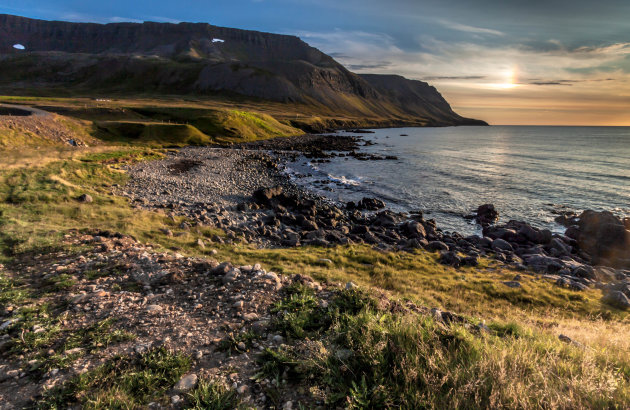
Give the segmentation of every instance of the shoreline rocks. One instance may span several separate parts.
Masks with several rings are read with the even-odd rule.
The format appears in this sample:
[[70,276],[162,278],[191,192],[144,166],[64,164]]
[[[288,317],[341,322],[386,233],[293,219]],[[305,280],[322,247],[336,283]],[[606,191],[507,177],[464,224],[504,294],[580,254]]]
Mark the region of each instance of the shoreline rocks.
[[[232,148],[188,148],[171,155],[167,160],[131,167],[132,182],[124,190],[139,206],[162,209],[172,214],[185,215],[201,226],[212,226],[227,232],[227,238],[215,237],[213,241],[250,243],[260,247],[332,246],[364,243],[380,250],[409,251],[420,248],[440,253],[439,260],[449,266],[476,266],[480,257],[492,257],[519,270],[529,270],[542,275],[553,275],[558,286],[579,290],[587,286],[596,286],[607,277],[617,280],[628,278],[628,273],[619,269],[627,258],[627,221],[623,221],[609,213],[586,211],[577,218],[567,212],[566,219],[572,223],[562,235],[549,230],[536,228],[525,222],[512,220],[497,226],[499,212],[492,203],[479,206],[474,217],[482,227],[482,236],[443,232],[433,220],[425,220],[421,213],[412,214],[396,213],[385,209],[385,203],[376,198],[365,198],[357,203],[336,204],[295,185],[281,170],[282,158],[293,158],[297,155],[324,158],[338,152],[352,152],[357,149],[357,137],[305,136],[296,138],[255,142]],[[612,274],[600,276],[594,266],[604,264],[616,268]],[[184,163],[193,165],[178,167],[176,175],[171,172],[173,163]],[[207,175],[214,175],[218,181],[211,181]]]

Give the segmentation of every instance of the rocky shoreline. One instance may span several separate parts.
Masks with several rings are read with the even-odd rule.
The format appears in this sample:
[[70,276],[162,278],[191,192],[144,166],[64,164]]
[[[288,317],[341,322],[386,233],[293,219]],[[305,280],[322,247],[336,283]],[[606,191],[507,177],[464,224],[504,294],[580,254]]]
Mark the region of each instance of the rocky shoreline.
[[[568,228],[566,234],[559,234],[518,221],[510,221],[504,225],[494,225],[498,218],[498,211],[490,204],[481,206],[472,217],[483,227],[483,236],[443,232],[432,219],[424,220],[422,213],[408,214],[390,212],[379,199],[366,198],[358,203],[337,204],[312,194],[307,188],[296,186],[283,172],[283,163],[298,156],[324,161],[333,156],[361,156],[360,146],[365,144],[361,137],[347,136],[308,135],[299,137],[255,142],[229,148],[187,148],[169,156],[166,160],[142,164],[129,168],[131,182],[117,193],[131,197],[136,205],[152,209],[162,209],[177,215],[185,215],[197,224],[216,227],[227,232],[228,241],[237,241],[263,247],[327,246],[363,243],[384,251],[412,251],[420,248],[439,252],[441,263],[453,266],[477,266],[480,257],[490,257],[524,272],[541,275],[561,286],[578,291],[594,286],[604,289],[604,299],[617,307],[630,308],[630,251],[629,220],[623,221],[606,212],[587,211],[581,215],[564,216]],[[387,158],[367,158],[381,161]]]

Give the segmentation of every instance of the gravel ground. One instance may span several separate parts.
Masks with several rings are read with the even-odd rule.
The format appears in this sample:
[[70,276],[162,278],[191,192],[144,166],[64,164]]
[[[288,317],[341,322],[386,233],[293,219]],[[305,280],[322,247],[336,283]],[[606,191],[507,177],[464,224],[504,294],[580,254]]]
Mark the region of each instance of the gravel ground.
[[249,200],[253,192],[258,188],[280,185],[288,189],[296,189],[278,169],[276,160],[270,155],[261,151],[221,148],[191,148],[183,149],[164,160],[144,163],[129,168],[130,180],[121,194],[137,200],[147,207],[163,207],[173,203],[214,205],[226,208],[234,207]]

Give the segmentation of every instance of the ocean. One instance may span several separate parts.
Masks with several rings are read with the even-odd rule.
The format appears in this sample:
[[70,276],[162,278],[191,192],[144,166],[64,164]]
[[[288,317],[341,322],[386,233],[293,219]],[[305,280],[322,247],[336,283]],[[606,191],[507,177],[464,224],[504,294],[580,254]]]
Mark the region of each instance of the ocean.
[[[361,151],[374,154],[396,156],[398,160],[366,161],[346,157],[334,158],[328,163],[313,163],[304,157],[288,163],[286,170],[297,183],[338,202],[356,201],[364,197],[375,197],[384,200],[390,209],[397,211],[423,211],[426,219],[433,218],[442,230],[466,234],[479,233],[480,227],[463,217],[471,214],[480,204],[491,203],[498,209],[502,223],[514,218],[556,231],[564,229],[553,221],[558,211],[609,210],[620,216],[630,216],[630,127],[489,126],[483,127],[412,128],[375,129],[373,134],[360,134],[364,139],[375,144],[361,147]],[[344,132],[338,132],[342,135],[354,135]]]

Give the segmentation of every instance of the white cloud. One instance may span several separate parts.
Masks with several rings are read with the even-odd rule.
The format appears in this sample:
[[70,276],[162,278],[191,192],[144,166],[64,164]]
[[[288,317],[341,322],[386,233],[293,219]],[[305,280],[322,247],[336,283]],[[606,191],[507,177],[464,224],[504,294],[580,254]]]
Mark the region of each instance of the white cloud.
[[496,30],[478,27],[462,24],[442,19],[438,19],[437,22],[444,27],[457,31],[479,34],[485,34],[497,36],[504,36],[503,32]]

